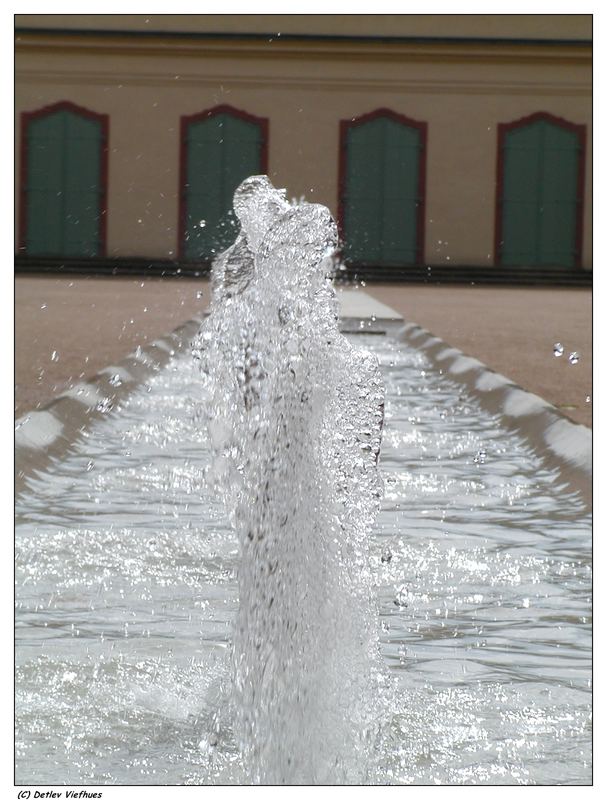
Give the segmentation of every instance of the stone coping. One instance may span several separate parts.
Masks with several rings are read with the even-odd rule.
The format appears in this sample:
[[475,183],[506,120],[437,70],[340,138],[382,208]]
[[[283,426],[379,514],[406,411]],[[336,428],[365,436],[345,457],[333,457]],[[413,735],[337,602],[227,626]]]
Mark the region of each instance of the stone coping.
[[[520,433],[549,466],[556,466],[569,486],[580,493],[590,508],[592,501],[592,431],[585,426],[572,422],[547,401],[523,389],[477,360],[467,356],[413,322],[404,323],[398,313],[375,301],[369,305],[365,292],[347,292],[357,298],[340,298],[342,312],[356,312],[342,317],[341,328],[343,332],[391,335],[424,353],[435,367],[448,378],[465,386],[485,409],[500,416],[505,426]],[[187,348],[200,326],[201,319],[191,319],[168,335],[136,349],[118,364],[106,367],[89,380],[75,384],[42,409],[29,412],[15,422],[15,495],[27,488],[28,481],[69,451],[93,422],[104,417],[123,399],[149,377],[157,372],[177,353]]]
[[186,322],[168,335],[155,340],[147,345],[138,347],[118,364],[107,366],[90,379],[73,385],[43,408],[29,412],[15,421],[15,495],[27,488],[28,479],[45,470],[53,461],[60,460],[76,443],[93,422],[104,417],[122,400],[148,378],[157,372],[178,352],[186,348],[199,328],[201,319],[193,319]]

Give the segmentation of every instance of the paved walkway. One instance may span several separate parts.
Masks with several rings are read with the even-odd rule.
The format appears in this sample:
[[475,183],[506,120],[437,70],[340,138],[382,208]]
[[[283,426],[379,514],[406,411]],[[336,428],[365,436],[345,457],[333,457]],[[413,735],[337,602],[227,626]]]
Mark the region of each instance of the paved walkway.
[[[592,364],[591,341],[591,292],[584,289],[511,288],[369,284],[364,291],[435,334],[557,406],[574,420],[591,426],[592,404],[585,401],[591,394]],[[71,384],[126,356],[135,346],[162,336],[206,308],[209,296],[208,282],[197,279],[153,279],[17,276],[15,287],[16,353],[16,415],[45,404]],[[554,358],[553,344],[561,341],[565,355]],[[571,351],[579,353],[579,362],[573,366],[567,359]]]

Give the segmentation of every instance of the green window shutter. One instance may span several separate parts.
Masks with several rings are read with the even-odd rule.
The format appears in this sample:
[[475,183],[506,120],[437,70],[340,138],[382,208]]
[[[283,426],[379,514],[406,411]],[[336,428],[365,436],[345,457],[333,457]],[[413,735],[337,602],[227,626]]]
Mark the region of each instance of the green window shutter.
[[538,248],[540,264],[574,266],[576,258],[577,188],[580,149],[576,132],[544,123],[542,191],[540,208],[539,243]]
[[503,141],[503,182],[501,202],[501,264],[508,266],[558,266],[573,267],[580,257],[576,250],[578,217],[578,193],[581,148],[579,132],[542,117],[506,131]]
[[25,249],[28,254],[62,254],[63,234],[63,184],[64,158],[63,135],[64,126],[61,113],[57,113],[50,116],[33,119],[30,123],[26,132],[27,166],[26,184],[27,222]]
[[348,127],[343,145],[346,151],[345,185],[342,190],[342,214],[345,257],[349,262],[376,265],[405,265],[419,263],[421,254],[418,227],[423,199],[420,195],[420,176],[423,141],[421,129],[388,116],[378,116]]
[[100,122],[70,114],[66,118],[66,145],[69,149],[65,156],[64,178],[65,186],[64,190],[65,236],[64,240],[65,254],[71,256],[88,255],[92,256],[99,255],[101,251],[100,232],[100,179],[101,169]]
[[262,157],[264,138],[261,122],[256,122],[225,111],[190,121],[186,127],[184,144],[186,161],[184,195],[185,211],[182,250],[186,259],[210,259],[234,242],[237,232],[237,225],[232,208],[234,190],[245,178],[262,171]]
[[25,145],[27,149],[26,192],[25,210],[26,216],[25,249],[29,255],[96,256],[102,253],[101,228],[102,198],[103,193],[102,154],[104,145],[102,122],[87,115],[81,115],[75,110],[62,108],[31,118],[26,124]]

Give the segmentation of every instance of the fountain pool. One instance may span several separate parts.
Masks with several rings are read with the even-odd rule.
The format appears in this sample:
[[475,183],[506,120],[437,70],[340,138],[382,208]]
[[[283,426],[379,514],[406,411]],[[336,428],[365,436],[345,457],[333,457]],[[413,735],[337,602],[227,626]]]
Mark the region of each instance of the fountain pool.
[[[440,375],[422,353],[392,336],[351,335],[352,344],[371,350],[379,360],[387,392],[381,463],[385,497],[371,537],[371,559],[379,612],[381,649],[391,683],[385,687],[388,714],[366,782],[377,784],[583,784],[591,783],[591,553],[590,517],[584,502],[518,437],[457,384]],[[104,419],[96,421],[73,453],[54,463],[17,499],[16,594],[17,783],[22,784],[238,784],[245,780],[233,733],[229,699],[231,626],[237,609],[237,542],[220,503],[204,489],[203,475],[211,457],[205,431],[192,422],[198,374],[189,354],[178,356]]]

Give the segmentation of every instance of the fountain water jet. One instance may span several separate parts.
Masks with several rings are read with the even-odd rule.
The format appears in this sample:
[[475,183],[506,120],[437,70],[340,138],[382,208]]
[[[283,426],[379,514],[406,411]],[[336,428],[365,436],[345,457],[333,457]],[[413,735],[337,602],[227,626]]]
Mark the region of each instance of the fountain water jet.
[[335,224],[326,207],[305,203],[290,205],[265,176],[252,176],[235,192],[234,209],[242,227],[236,241],[214,264],[211,315],[203,325],[194,347],[204,374],[204,406],[213,454],[208,478],[223,499],[240,540],[239,609],[234,630],[233,663],[237,729],[250,780],[263,783],[343,783],[364,781],[382,711],[378,698],[384,683],[366,535],[379,508],[381,486],[377,466],[383,417],[383,387],[376,359],[355,349],[338,331],[337,303],[330,276],[338,238]]
[[[379,604],[381,650],[391,683],[380,685],[357,649],[359,673],[331,651],[314,653],[343,669],[343,714],[334,731],[350,730],[347,714],[376,728],[373,692],[387,703],[368,769],[344,767],[349,740],[355,756],[372,748],[353,734],[341,744],[332,730],[324,759],[324,741],[303,740],[298,765],[282,765],[276,736],[262,752],[250,750],[246,775],[235,733],[243,746],[251,741],[246,721],[259,720],[258,731],[273,718],[242,705],[253,677],[244,676],[239,726],[235,731],[230,671],[234,620],[238,611],[238,537],[202,475],[209,464],[209,436],[191,417],[200,402],[201,379],[198,365],[186,352],[159,369],[157,358],[190,343],[193,324],[128,360],[128,374],[149,380],[92,423],[81,441],[43,467],[39,459],[16,503],[16,780],[23,785],[237,785],[257,780],[301,780],[304,774],[331,775],[330,780],[384,785],[585,784],[592,781],[591,695],[592,595],[591,520],[583,498],[565,488],[563,472],[530,445],[501,412],[484,411],[477,397],[462,387],[462,378],[519,405],[521,391],[487,369],[476,376],[470,360],[410,324],[385,336],[367,335],[358,324],[351,340],[377,355],[387,394],[380,466],[385,486],[379,515],[370,536],[374,592]],[[233,474],[225,497],[234,515],[249,491],[244,448],[228,407],[205,405],[215,419],[213,448]],[[226,322],[214,367],[229,372],[232,342],[238,357],[241,327],[229,339],[229,320],[240,320],[239,304],[255,302],[240,284],[230,288],[232,300],[212,323]],[[358,617],[345,597],[364,594],[365,575],[348,583],[349,556],[336,585],[344,587],[342,625]],[[372,492],[354,493],[356,470],[334,496],[351,496],[350,513],[363,514],[362,502],[375,503]],[[75,401],[71,396],[38,414],[73,425]],[[352,686],[368,687],[371,673],[371,708],[357,713]],[[362,424],[356,423],[361,441],[345,435],[343,445],[367,460]],[[335,429],[351,422],[346,401],[334,404]],[[355,399],[359,390],[348,372],[340,390]],[[29,433],[28,457],[42,453]],[[81,407],[93,416],[93,390]],[[242,409],[238,379],[231,399]],[[214,468],[209,478],[221,488],[223,482]],[[253,644],[240,636],[238,653]],[[334,437],[330,456],[340,464]],[[243,340],[254,343],[255,324]],[[291,686],[300,675],[293,667]]]

